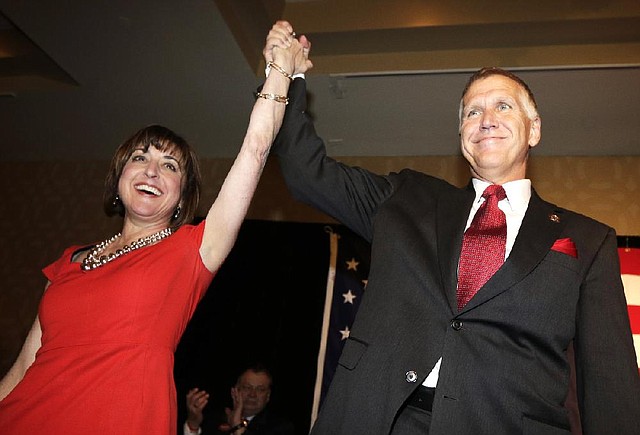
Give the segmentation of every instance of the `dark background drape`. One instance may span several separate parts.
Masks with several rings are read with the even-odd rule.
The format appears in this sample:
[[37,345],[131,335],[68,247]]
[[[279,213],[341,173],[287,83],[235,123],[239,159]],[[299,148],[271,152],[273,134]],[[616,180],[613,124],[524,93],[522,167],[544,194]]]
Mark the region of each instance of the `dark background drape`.
[[274,378],[271,405],[294,421],[298,433],[307,434],[309,430],[329,260],[329,236],[326,224],[246,220],[241,229],[236,244],[199,305],[181,340],[175,356],[175,378],[178,397],[179,427],[183,424],[186,410],[185,399],[186,392],[193,387],[204,389],[212,395],[205,410],[205,420],[231,404],[230,389],[243,365],[260,360],[272,368]]

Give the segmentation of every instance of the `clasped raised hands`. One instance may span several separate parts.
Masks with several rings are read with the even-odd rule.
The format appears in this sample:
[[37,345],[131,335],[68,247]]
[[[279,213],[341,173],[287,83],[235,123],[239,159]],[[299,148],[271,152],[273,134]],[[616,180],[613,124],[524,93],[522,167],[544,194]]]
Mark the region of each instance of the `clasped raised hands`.
[[305,35],[296,35],[292,26],[286,21],[277,21],[272,27],[266,39],[263,55],[266,63],[273,62],[292,75],[304,73],[313,67],[313,63],[309,59],[309,55],[311,47],[311,43]]

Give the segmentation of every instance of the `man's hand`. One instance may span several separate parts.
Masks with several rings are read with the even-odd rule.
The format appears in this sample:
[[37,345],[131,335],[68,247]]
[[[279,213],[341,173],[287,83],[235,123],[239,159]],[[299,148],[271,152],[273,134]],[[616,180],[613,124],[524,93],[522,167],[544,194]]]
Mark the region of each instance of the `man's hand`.
[[203,419],[203,408],[208,404],[209,395],[206,391],[193,388],[187,393],[186,397],[187,411],[188,411],[187,422],[190,428],[198,428],[201,426]]
[[233,427],[241,423],[242,422],[243,400],[238,388],[234,386],[231,389],[231,395],[233,402],[233,409],[226,408],[225,412],[227,416],[227,420],[230,426]]
[[263,50],[263,55],[266,63],[274,61],[274,49],[287,49],[293,45],[299,45],[301,58],[295,60],[295,68],[292,75],[304,73],[314,66],[309,59],[309,55],[311,47],[311,43],[305,35],[300,35],[296,40],[296,34],[288,21],[277,21],[272,27],[266,39],[265,46]]

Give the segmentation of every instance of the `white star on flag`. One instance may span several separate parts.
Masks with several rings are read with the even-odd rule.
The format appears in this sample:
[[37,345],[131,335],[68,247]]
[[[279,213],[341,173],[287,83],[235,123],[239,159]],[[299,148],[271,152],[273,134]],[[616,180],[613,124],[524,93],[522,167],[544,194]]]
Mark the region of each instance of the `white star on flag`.
[[344,303],[348,303],[353,304],[353,302],[356,297],[357,296],[353,294],[350,289],[349,289],[347,293],[343,293],[342,295],[344,298]]
[[347,266],[347,270],[352,270],[357,271],[357,267],[359,264],[359,262],[354,259],[356,258],[352,258],[351,260],[346,262]]

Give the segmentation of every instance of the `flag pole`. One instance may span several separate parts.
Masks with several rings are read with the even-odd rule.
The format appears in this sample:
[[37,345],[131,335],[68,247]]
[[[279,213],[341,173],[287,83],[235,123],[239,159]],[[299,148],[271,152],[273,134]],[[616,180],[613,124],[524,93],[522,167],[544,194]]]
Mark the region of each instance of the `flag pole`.
[[311,428],[317,417],[321,398],[326,350],[330,320],[334,286],[335,280],[339,234],[333,231],[332,227],[328,226],[324,228],[330,237],[330,254],[325,299],[323,321],[321,333],[321,337],[317,363],[317,371],[311,417]]

